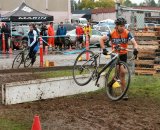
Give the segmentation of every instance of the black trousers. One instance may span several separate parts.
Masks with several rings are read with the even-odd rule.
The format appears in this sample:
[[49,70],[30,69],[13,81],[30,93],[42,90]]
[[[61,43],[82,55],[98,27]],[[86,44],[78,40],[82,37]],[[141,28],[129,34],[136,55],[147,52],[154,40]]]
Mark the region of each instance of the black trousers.
[[64,49],[66,49],[65,38],[63,37],[59,37],[58,40],[58,45],[60,48],[61,50],[62,46],[63,45],[64,45]]
[[29,58],[31,58],[31,63],[33,64],[36,60],[36,51],[35,53],[34,48],[38,45],[37,44],[33,45],[30,49],[29,54]]

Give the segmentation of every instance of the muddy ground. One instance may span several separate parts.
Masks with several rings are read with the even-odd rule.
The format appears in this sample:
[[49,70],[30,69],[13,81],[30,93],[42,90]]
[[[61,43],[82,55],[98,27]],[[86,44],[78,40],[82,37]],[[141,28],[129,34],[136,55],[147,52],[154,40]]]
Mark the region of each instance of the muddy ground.
[[[6,106],[0,105],[0,117],[9,120],[21,123],[22,124],[28,125],[28,129],[30,129],[32,124],[34,115],[38,114],[40,117],[43,130],[160,130],[160,102],[157,101],[159,100],[151,99],[148,97],[135,97],[132,95],[130,95],[130,99],[127,101],[122,101],[114,102],[109,100],[106,96],[103,91],[99,92],[68,97],[56,98],[56,99],[33,102],[22,104]],[[37,78],[37,75],[28,74],[18,75],[7,74],[7,75],[1,75],[0,81],[0,85],[5,82],[10,82],[22,80],[32,80]]]

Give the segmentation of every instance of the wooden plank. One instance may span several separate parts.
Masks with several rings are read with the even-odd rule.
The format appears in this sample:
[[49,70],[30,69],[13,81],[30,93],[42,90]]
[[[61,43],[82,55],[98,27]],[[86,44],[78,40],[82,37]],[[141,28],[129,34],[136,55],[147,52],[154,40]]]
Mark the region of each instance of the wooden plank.
[[138,45],[150,45],[159,46],[160,45],[158,41],[152,41],[154,40],[150,41],[137,41]]
[[155,75],[156,74],[156,70],[154,69],[149,69],[151,70],[147,69],[137,69],[136,71],[135,69],[135,74],[142,75]]
[[149,45],[148,46],[144,45],[140,45],[139,44],[138,49],[142,49],[146,50],[149,49],[147,50],[154,49],[156,49],[154,50],[159,49],[159,46],[155,46]]
[[154,65],[135,65],[135,68],[138,69],[145,69],[149,70],[154,68]]
[[155,49],[139,49],[141,48],[138,49],[139,53],[148,54],[156,54],[154,53],[159,50]]
[[139,36],[139,37],[143,36],[152,37],[157,36],[157,31],[153,31],[155,32],[137,32],[133,33],[136,35],[134,36]]
[[159,70],[160,68],[160,64],[154,64],[154,69]]
[[135,40],[137,41],[140,40],[138,41],[145,40],[158,40],[158,38],[156,37],[150,37],[144,36],[138,37],[140,36],[135,36]]
[[137,65],[146,65],[144,64],[149,65],[153,65],[154,64],[154,60],[136,60],[135,63]]
[[140,57],[145,58],[155,58],[157,56],[155,54],[151,54],[139,53],[138,55],[139,59]]
[[155,50],[146,50],[148,51],[144,50],[137,50],[140,52],[137,54],[142,54],[151,55],[155,55],[155,53],[156,55]]

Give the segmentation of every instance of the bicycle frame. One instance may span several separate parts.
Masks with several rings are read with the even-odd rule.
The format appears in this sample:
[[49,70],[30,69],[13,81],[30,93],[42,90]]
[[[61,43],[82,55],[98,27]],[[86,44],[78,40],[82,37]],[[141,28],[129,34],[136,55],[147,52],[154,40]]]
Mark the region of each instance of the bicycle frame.
[[113,62],[119,59],[119,54],[115,54],[113,58],[108,62],[110,63],[108,63],[99,71],[97,71],[99,67],[99,65],[96,69],[96,71],[98,75],[97,78],[97,79],[95,84],[97,87],[99,79],[101,74],[113,63],[115,63]]

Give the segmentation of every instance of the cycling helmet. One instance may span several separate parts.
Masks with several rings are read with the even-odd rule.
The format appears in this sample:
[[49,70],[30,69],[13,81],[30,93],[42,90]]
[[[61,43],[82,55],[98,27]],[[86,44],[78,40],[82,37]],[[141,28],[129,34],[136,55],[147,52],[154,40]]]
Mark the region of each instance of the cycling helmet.
[[118,25],[123,25],[127,24],[127,21],[123,18],[117,18],[117,20],[115,20],[115,24]]

